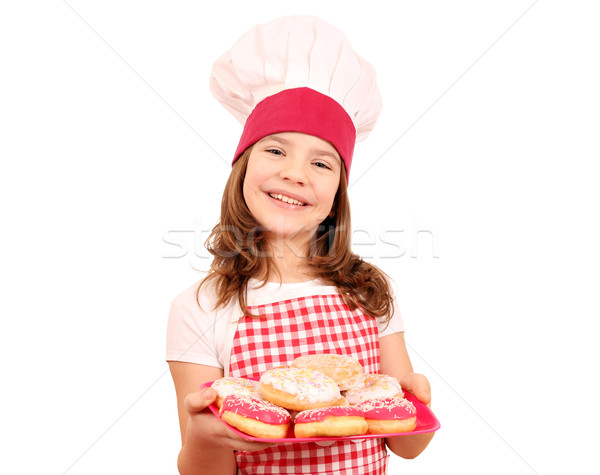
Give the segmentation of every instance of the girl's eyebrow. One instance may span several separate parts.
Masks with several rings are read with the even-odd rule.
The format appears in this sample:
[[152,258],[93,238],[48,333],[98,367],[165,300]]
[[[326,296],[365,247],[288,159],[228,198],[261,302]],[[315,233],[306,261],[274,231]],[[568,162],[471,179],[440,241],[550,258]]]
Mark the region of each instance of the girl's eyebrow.
[[[329,157],[333,159],[339,163],[341,162],[340,157],[336,154],[332,152],[325,150],[317,148],[311,148],[309,151],[314,154]],[[258,142],[261,142],[271,140],[279,143],[283,145],[289,145],[290,143],[289,141],[280,137],[274,136],[266,136]]]

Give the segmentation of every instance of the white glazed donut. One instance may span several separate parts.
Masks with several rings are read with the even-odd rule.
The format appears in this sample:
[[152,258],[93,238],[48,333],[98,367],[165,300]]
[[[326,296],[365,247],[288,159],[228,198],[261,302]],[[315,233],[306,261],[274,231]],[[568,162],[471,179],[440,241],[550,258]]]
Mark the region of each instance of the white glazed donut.
[[333,379],[317,371],[288,367],[278,367],[263,373],[260,379],[260,393],[264,399],[289,410],[300,411],[314,408],[341,405],[346,404],[346,400],[340,395],[339,388]]
[[357,359],[350,356],[340,355],[333,353],[325,353],[327,354],[301,356],[297,358],[292,362],[292,366],[296,368],[302,368],[315,370],[327,375],[335,381],[339,387],[340,391],[344,391],[360,383],[365,375],[364,369]]
[[362,385],[351,388],[345,392],[345,397],[351,405],[358,404],[371,399],[376,399],[390,397],[405,397],[398,380],[394,377],[382,374],[369,374],[364,377]]
[[259,383],[256,381],[244,378],[224,377],[213,382],[211,386],[217,393],[216,405],[220,408],[224,399],[228,396],[233,394],[244,395],[255,398],[262,399],[259,392]]
[[307,355],[296,358],[290,365],[297,368],[303,368],[318,371],[332,378],[338,385],[340,390],[343,391],[360,384],[364,376],[364,369],[357,359],[349,356],[336,354],[320,354],[316,355]]

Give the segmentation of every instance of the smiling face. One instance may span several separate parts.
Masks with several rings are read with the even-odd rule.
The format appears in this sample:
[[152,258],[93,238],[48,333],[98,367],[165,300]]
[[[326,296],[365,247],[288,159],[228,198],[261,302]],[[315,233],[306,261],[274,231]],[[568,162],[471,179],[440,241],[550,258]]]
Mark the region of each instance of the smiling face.
[[299,246],[308,243],[322,221],[330,214],[339,185],[342,162],[336,149],[328,142],[317,137],[297,132],[286,132],[270,135],[260,140],[254,145],[249,157],[243,188],[244,199],[251,213],[270,238],[277,237],[293,240]]

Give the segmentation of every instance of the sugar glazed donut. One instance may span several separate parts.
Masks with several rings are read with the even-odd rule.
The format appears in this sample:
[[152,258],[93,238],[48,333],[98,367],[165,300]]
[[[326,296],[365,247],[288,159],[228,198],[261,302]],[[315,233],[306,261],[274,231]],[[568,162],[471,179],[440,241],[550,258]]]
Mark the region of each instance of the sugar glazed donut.
[[221,418],[229,424],[245,433],[255,437],[271,439],[286,438],[291,420],[290,414],[284,409],[266,401],[242,394],[233,394],[226,397],[223,402],[220,411]]
[[259,392],[259,383],[256,381],[244,378],[224,377],[217,380],[215,380],[211,386],[217,393],[216,405],[220,408],[224,399],[228,396],[234,394],[243,395],[247,395],[255,398],[262,399]]
[[333,406],[330,407],[311,409],[300,412],[296,415],[294,422],[294,433],[297,438],[327,436],[338,437],[365,434],[368,429],[368,425],[363,415],[361,410],[354,406]]
[[351,388],[345,392],[345,396],[350,404],[359,404],[370,399],[374,399],[392,397],[398,397],[403,398],[404,394],[398,380],[394,377],[382,374],[369,374],[364,377],[363,384]]
[[263,373],[260,379],[260,393],[264,399],[287,409],[298,411],[322,407],[342,405],[347,404],[346,400],[341,396],[338,386],[333,379],[317,371],[288,367],[278,367]]
[[416,426],[416,410],[413,404],[405,398],[395,397],[380,399],[372,399],[364,402],[356,406],[351,406],[361,410],[368,425],[368,431],[372,434],[387,434],[405,432],[414,430]]
[[343,391],[359,384],[364,377],[364,369],[357,359],[349,356],[334,354],[321,354],[319,355],[308,355],[299,357],[294,360],[291,365],[292,367],[301,368],[319,371],[324,374],[330,377],[337,383],[340,390]]

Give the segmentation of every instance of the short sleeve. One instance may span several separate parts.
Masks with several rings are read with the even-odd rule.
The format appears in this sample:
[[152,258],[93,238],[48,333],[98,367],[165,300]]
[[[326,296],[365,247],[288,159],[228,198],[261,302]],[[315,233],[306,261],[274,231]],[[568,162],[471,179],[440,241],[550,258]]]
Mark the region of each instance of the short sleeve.
[[222,367],[219,357],[218,344],[215,340],[217,322],[213,309],[208,302],[203,302],[202,309],[196,300],[196,292],[198,283],[180,294],[172,302],[168,318],[166,350],[166,360],[196,363],[216,367]]
[[405,330],[403,319],[400,312],[398,308],[396,295],[394,292],[393,295],[392,314],[388,322],[380,321],[378,322],[379,336],[380,338],[389,335],[399,332],[404,332]]

